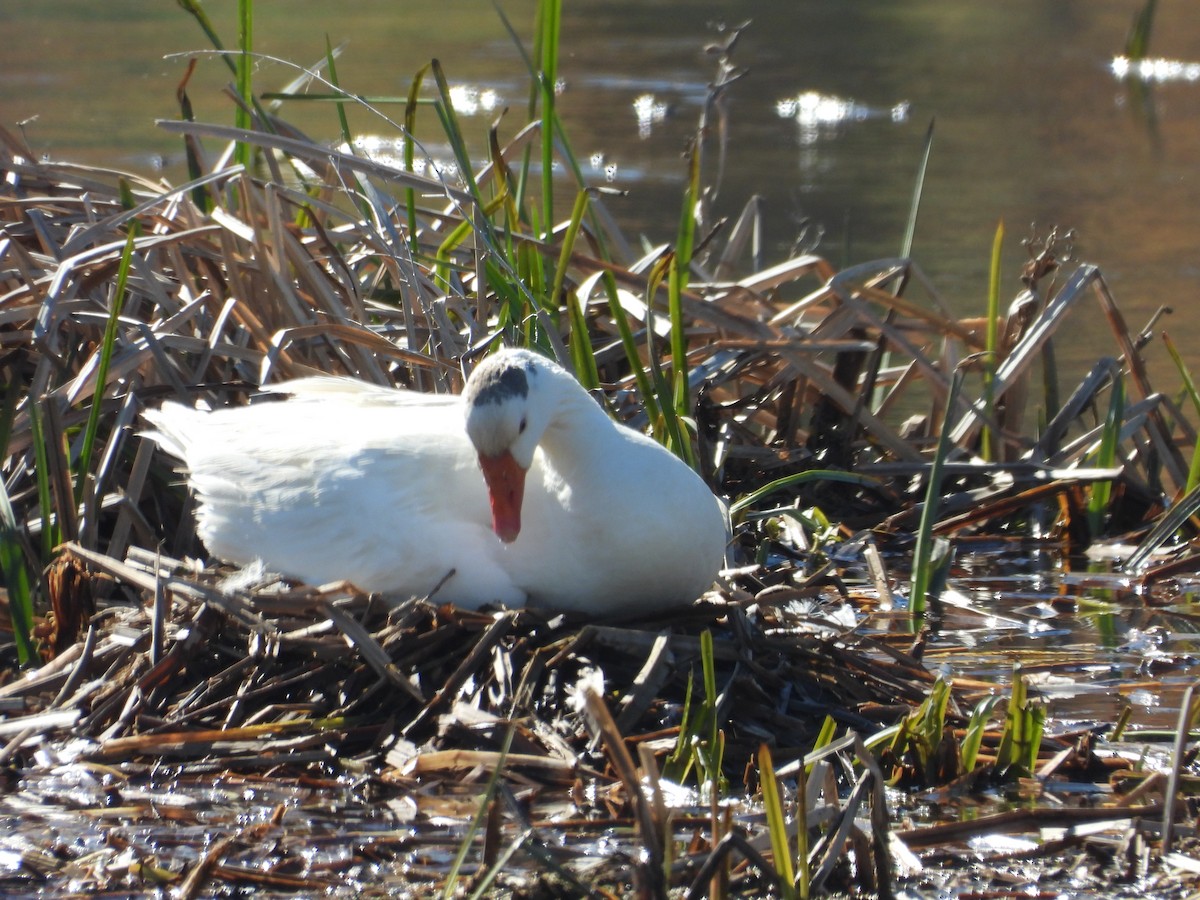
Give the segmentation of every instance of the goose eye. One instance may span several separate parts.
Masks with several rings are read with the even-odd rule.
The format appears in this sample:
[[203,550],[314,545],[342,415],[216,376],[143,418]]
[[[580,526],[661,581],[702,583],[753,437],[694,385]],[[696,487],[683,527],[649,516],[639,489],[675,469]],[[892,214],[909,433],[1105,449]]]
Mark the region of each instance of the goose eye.
[[527,426],[527,419],[524,417],[522,417],[519,423],[518,433],[522,435],[525,431]]

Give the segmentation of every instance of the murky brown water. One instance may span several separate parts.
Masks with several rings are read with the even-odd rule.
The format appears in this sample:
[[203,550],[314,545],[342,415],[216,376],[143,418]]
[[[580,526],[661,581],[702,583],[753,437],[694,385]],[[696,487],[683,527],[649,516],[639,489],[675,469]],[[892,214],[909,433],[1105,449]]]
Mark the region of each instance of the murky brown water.
[[1172,598],[1160,590],[1151,594],[1137,588],[1127,576],[1111,573],[1106,565],[1067,559],[1055,551],[1001,554],[986,550],[960,553],[963,577],[952,582],[939,628],[926,659],[931,666],[986,681],[1010,682],[1017,663],[1058,728],[1068,729],[1084,723],[1115,723],[1126,706],[1130,708],[1129,727],[1133,732],[1176,728],[1183,690],[1198,677],[1196,661],[1200,648],[1200,618],[1194,611],[1196,585],[1185,581],[1171,585]]
[[[1139,3],[1128,0],[1015,0],[1001,4],[965,4],[940,0],[860,5],[801,0],[763,0],[741,5],[677,2],[571,2],[564,11],[561,109],[578,157],[602,159],[594,177],[613,167],[614,184],[631,192],[615,209],[629,228],[661,241],[673,236],[682,174],[679,152],[692,131],[716,63],[701,48],[716,37],[711,22],[752,20],[733,57],[749,74],[729,91],[730,148],[717,211],[733,216],[754,193],[766,200],[766,261],[777,261],[802,234],[824,233],[819,250],[837,264],[895,254],[900,246],[925,130],[936,116],[936,138],[915,246],[915,255],[953,307],[966,314],[983,311],[991,241],[998,219],[1008,226],[1004,295],[1013,295],[1029,225],[1076,228],[1079,257],[1101,265],[1135,329],[1162,303],[1177,309],[1166,325],[1186,349],[1200,344],[1200,321],[1189,313],[1200,286],[1200,169],[1200,83],[1182,78],[1152,87],[1149,107],[1109,70]],[[6,124],[37,116],[25,129],[33,146],[54,156],[148,170],[160,162],[177,174],[179,144],[153,127],[152,119],[178,115],[173,91],[185,64],[163,54],[209,48],[197,25],[174,4],[129,0],[83,5],[67,0],[0,6],[6,49],[0,60],[0,114]],[[495,92],[466,126],[478,139],[506,105],[509,136],[525,121],[526,83],[522,61],[491,4],[476,0],[453,4],[258,0],[255,43],[263,53],[311,64],[324,55],[325,38],[348,45],[338,64],[342,84],[364,94],[403,96],[415,71],[432,57],[440,58],[452,82]],[[1187,0],[1162,0],[1151,50],[1158,57],[1200,62],[1200,36]],[[199,118],[228,123],[232,112],[218,89],[229,78],[223,66],[209,57],[190,92]],[[1060,352],[1078,369],[1111,348],[1101,318],[1083,314]],[[838,122],[799,124],[793,100],[807,91],[854,102]],[[338,131],[331,106],[291,103],[283,114],[320,138]],[[211,0],[205,7],[228,45],[236,43],[234,0]],[[262,89],[279,88],[295,74],[284,65],[263,62],[256,81]],[[533,0],[502,3],[519,34],[531,32]],[[358,114],[352,124],[358,134],[395,135],[391,127]],[[1152,347],[1154,372],[1172,371],[1160,347]],[[895,121],[890,112],[904,102],[908,113]],[[423,135],[437,144],[432,121]],[[1200,352],[1187,357],[1200,369]]]

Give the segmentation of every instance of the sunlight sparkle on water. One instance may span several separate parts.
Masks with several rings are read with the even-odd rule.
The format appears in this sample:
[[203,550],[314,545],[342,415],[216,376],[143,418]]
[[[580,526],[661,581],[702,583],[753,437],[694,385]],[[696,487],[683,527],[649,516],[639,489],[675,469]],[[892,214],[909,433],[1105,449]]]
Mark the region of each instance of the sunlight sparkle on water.
[[498,108],[502,102],[502,97],[492,88],[481,88],[475,85],[463,84],[451,86],[449,91],[451,102],[456,112],[468,116],[491,112]]
[[1117,79],[1136,78],[1145,82],[1165,82],[1180,81],[1193,82],[1200,81],[1200,62],[1187,62],[1162,58],[1131,59],[1124,56],[1115,56],[1110,65],[1113,74]]
[[651,135],[653,126],[664,121],[668,115],[669,107],[665,102],[658,101],[654,95],[647,93],[639,96],[633,101],[633,105],[638,124],[638,133],[640,138],[645,139]]

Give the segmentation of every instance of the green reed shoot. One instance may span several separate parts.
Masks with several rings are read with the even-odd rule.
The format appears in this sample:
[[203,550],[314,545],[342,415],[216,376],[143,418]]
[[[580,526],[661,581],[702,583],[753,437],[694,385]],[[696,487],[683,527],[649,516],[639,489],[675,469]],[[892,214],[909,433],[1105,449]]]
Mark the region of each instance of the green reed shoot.
[[[100,349],[95,380],[96,386],[83,435],[77,470],[75,493],[77,503],[82,502],[100,423],[104,387],[108,384],[108,376],[115,345],[120,317],[124,304],[129,273],[136,240],[140,232],[139,222],[135,219],[130,222],[127,239],[123,249],[108,317]],[[132,196],[124,201],[131,202]]]
[[[837,720],[831,715],[827,715],[824,720],[820,731],[814,743],[813,752],[818,751],[828,746],[833,740],[836,735],[837,727]],[[805,767],[805,772],[810,775],[814,764]]]
[[221,52],[221,58],[230,69],[234,77],[238,78],[238,70],[234,61],[224,53],[225,47],[216,30],[199,0],[177,0],[181,8],[195,18],[197,22],[214,48]]
[[[654,352],[649,354],[649,371],[654,387],[660,419],[654,423],[654,434],[658,440],[691,465],[695,463],[688,436],[680,416],[677,402],[678,394],[675,381],[668,378]],[[654,310],[653,301],[665,279],[669,280],[671,270],[677,259],[677,254],[670,254],[651,267],[648,273],[645,300],[647,315],[647,330],[654,333]]]
[[346,111],[346,104],[340,95],[341,90],[337,73],[334,48],[328,34],[326,34],[326,63],[329,81],[335,88],[339,96],[335,101],[335,106],[337,114],[342,141],[349,147],[353,146],[352,135]]
[[[1107,469],[1116,465],[1118,457],[1117,453],[1121,429],[1124,417],[1124,382],[1122,377],[1118,374],[1113,381],[1109,405],[1096,459],[1096,466]],[[1087,510],[1089,531],[1093,540],[1101,535],[1112,492],[1112,480],[1100,480],[1092,484]]]
[[804,472],[783,477],[775,480],[742,496],[730,506],[730,514],[736,523],[744,513],[756,506],[764,498],[779,491],[816,481],[825,481],[866,486],[875,485],[879,483],[876,479],[867,476],[836,470],[809,470]]
[[720,698],[717,691],[712,633],[706,629],[700,636],[702,677],[704,696],[698,705],[692,704],[693,680],[690,672],[685,695],[683,717],[675,746],[664,762],[663,777],[682,784],[694,768],[696,772],[696,781],[714,803],[724,792],[726,786],[722,768],[724,748],[724,734],[720,729],[717,715]]
[[443,885],[442,896],[445,900],[455,896],[457,883],[471,847],[476,837],[484,827],[490,806],[497,793],[515,732],[515,726],[510,725],[505,733],[496,764],[489,779],[474,816],[464,835]]
[[30,398],[28,408],[30,419],[31,436],[34,450],[39,509],[42,520],[42,538],[41,557],[43,561],[47,561],[52,557],[54,549],[60,541],[59,527],[54,516],[53,494],[50,478],[50,470],[48,440],[42,421],[42,410],[36,399]]
[[1157,0],[1147,0],[1146,4],[1136,14],[1126,38],[1124,49],[1124,55],[1130,59],[1137,60],[1143,59],[1148,53],[1148,48],[1157,6]]
[[809,894],[810,873],[807,856],[807,837],[806,818],[797,817],[797,849],[793,849],[788,833],[783,799],[776,776],[772,756],[766,744],[761,744],[757,755],[760,787],[776,875],[782,900],[808,900]]
[[[430,65],[439,94],[439,100],[435,104],[436,111],[459,168],[459,173],[475,203],[482,207],[483,203],[462,128],[453,104],[449,84],[439,60],[434,59]],[[470,221],[469,216],[465,220],[469,225]]]
[[[989,275],[987,301],[983,400],[986,417],[992,419],[995,409],[994,384],[995,373],[999,364],[998,353],[998,344],[1000,313],[1000,289],[1001,255],[1005,230],[1003,220],[999,220],[993,241]],[[984,460],[995,460],[998,445],[990,429],[985,425],[982,432],[981,449]]]
[[[236,107],[235,114],[235,123],[237,127],[249,130],[252,125],[250,108],[254,101],[253,84],[253,0],[238,0],[238,41],[239,53],[237,57],[237,91],[243,102]],[[249,169],[252,161],[253,147],[249,143],[239,142],[237,150],[237,160]]]
[[1038,755],[1045,718],[1045,708],[1029,698],[1025,681],[1021,671],[1021,666],[1018,662],[1013,668],[1012,683],[1007,708],[1005,727],[997,753],[997,770],[1001,772],[1015,765],[1019,770],[1029,775],[1037,770]]
[[997,696],[990,696],[982,699],[974,708],[970,717],[960,748],[961,769],[965,774],[974,770],[978,757],[979,752],[991,715],[1001,698]]
[[[7,489],[0,479],[0,565],[8,595],[8,603],[13,633],[20,665],[27,665],[36,658],[33,641],[34,610],[33,588],[21,530],[16,518]],[[50,521],[43,517],[43,533],[50,528]]]
[[910,209],[900,253],[901,258],[907,258],[911,255],[925,179],[932,150],[935,123],[932,118],[926,133],[921,158],[910,204]]
[[[565,296],[571,326],[569,334],[569,345],[576,376],[583,386],[591,391],[600,387],[599,375],[586,321],[577,290],[571,289]],[[583,220],[589,205],[589,191],[583,188],[577,194],[571,217],[564,235],[549,297],[550,304],[556,304],[563,297],[567,271]]]
[[[699,136],[688,158],[688,175],[682,200],[675,250],[671,256],[668,280],[668,291],[675,412],[679,420],[689,415],[688,388],[687,344],[682,306],[682,296],[688,285],[695,238],[696,215],[695,209],[700,193],[701,156]],[[688,462],[695,463],[690,457],[690,440],[686,444]],[[653,302],[653,294],[647,294],[647,306]]]
[[[1162,336],[1163,343],[1176,367],[1180,375],[1184,391],[1190,400],[1194,409],[1200,414],[1200,393],[1189,370],[1173,340],[1168,333],[1164,332]],[[1200,482],[1200,441],[1196,442],[1193,451],[1184,493],[1190,493]]]
[[541,140],[542,214],[546,237],[552,231],[554,219],[553,186],[556,89],[562,8],[562,0],[541,0],[538,5],[536,27],[537,38],[535,52],[540,64],[536,86],[540,100],[542,126]]
[[934,457],[930,467],[924,502],[917,535],[912,566],[912,575],[910,591],[910,612],[914,618],[923,615],[934,583],[934,549],[935,539],[932,531],[936,520],[940,497],[944,466],[951,449],[950,436],[953,430],[952,423],[963,381],[962,370],[956,370],[952,379],[945,410],[944,419]]
[[[234,54],[226,53],[225,46],[199,0],[177,0],[181,8],[193,17],[233,74],[237,92],[242,102],[237,105],[235,111],[235,127],[248,130],[252,129],[253,121],[250,110],[256,110],[264,127],[270,127],[268,118],[264,115],[253,92],[253,0],[238,0],[238,51]],[[238,141],[235,156],[237,162],[247,167],[252,164],[254,148],[250,143]]]
[[945,717],[950,697],[950,684],[939,676],[920,706],[907,716],[892,741],[891,750],[894,758],[901,758],[910,750],[920,765],[920,775],[927,783],[932,781],[933,769],[945,726]]
[[[691,152],[675,250],[648,274],[645,302],[649,311],[665,280],[671,324],[671,374],[668,379],[653,352],[643,361],[619,298],[615,279],[608,273],[601,280],[629,363],[646,408],[653,437],[695,468],[696,461],[687,425],[690,403],[682,305],[694,243],[696,197],[700,196],[700,156],[698,146]],[[550,235],[554,226],[553,179],[556,147],[578,187],[585,188],[585,181],[557,113],[554,89],[557,80],[562,6],[561,0],[539,0],[535,21],[533,54],[528,54],[500,6],[495,9],[530,71],[531,83],[528,112],[531,121],[541,118],[541,206],[523,205],[529,178],[529,150],[525,155],[515,191],[517,206],[535,234]],[[585,214],[593,226],[590,236],[598,244],[600,257],[607,259],[604,228],[597,222],[589,206]],[[530,248],[519,251],[528,255],[526,261],[540,268],[542,256]],[[548,309],[564,298],[535,289],[533,294],[547,296]],[[541,270],[528,271],[536,283]],[[581,369],[576,358],[577,370],[590,373],[590,364]],[[550,282],[561,279],[556,271]],[[517,269],[523,279],[527,272]],[[578,348],[572,347],[573,358]]]
[[[419,106],[419,97],[424,78],[431,66],[427,64],[419,69],[411,82],[405,107],[404,120],[403,160],[405,170],[411,173],[415,171],[415,141],[416,117]],[[417,210],[415,190],[411,185],[406,187],[404,193],[410,251],[415,255],[420,251],[417,224]]]
[[791,843],[788,836],[782,797],[778,785],[771,755],[766,745],[761,744],[758,753],[758,757],[760,788],[767,821],[775,868],[779,878],[781,893],[784,898],[791,898],[796,896]]

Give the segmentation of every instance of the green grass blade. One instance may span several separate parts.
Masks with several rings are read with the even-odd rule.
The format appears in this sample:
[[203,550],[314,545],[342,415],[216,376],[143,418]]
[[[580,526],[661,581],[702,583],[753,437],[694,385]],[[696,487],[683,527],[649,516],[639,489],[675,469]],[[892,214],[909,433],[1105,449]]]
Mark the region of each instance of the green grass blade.
[[[8,593],[8,604],[19,661],[22,666],[27,665],[36,658],[33,640],[34,612],[32,581],[17,522],[6,487],[0,478],[0,567]],[[49,528],[49,519],[43,519],[43,532]]]
[[991,715],[1000,699],[998,696],[990,696],[982,699],[973,710],[967,726],[961,746],[960,755],[963,773],[969,773],[974,770],[978,758],[978,754]]
[[956,369],[950,385],[942,427],[934,457],[929,470],[927,487],[915,546],[910,593],[910,612],[914,618],[924,614],[933,579],[932,562],[934,546],[933,526],[936,520],[939,504],[944,466],[951,448],[950,441],[958,399],[963,383],[963,373]]
[[1020,663],[1013,666],[1013,679],[1006,720],[1006,727],[997,756],[997,765],[1000,770],[1016,765],[1028,775],[1036,771],[1038,754],[1044,722],[1044,708],[1029,698]]
[[30,417],[31,437],[35,458],[35,471],[40,514],[42,519],[42,560],[50,560],[59,541],[59,527],[55,521],[50,480],[49,454],[46,442],[47,438],[42,424],[41,409],[36,398],[30,397],[28,408]]
[[599,390],[600,385],[599,374],[588,334],[587,322],[578,295],[575,291],[570,291],[567,298],[568,315],[570,322],[569,348],[576,375],[581,384],[589,391]]
[[[573,151],[555,102],[548,118],[543,109],[543,142],[548,130],[552,130],[560,154],[577,187],[586,187],[587,183],[577,158]],[[530,76],[531,84],[528,112],[531,121],[537,118],[538,104],[542,82],[539,70],[499,3],[493,0],[493,6],[504,27],[508,33]],[[597,244],[600,258],[611,261],[606,233],[596,217],[594,210],[589,209],[589,219],[593,227],[591,237]],[[528,179],[528,171],[531,155],[528,146],[523,155],[523,164],[515,192],[518,206],[522,206]],[[533,52],[539,60],[543,58],[542,43],[542,12],[539,6],[535,27],[536,40]],[[557,72],[557,37],[554,68]]]
[[554,161],[554,122],[556,114],[556,89],[562,6],[561,0],[540,0],[537,17],[539,29],[539,66],[538,79],[541,113],[542,218],[547,239],[553,229],[554,215],[553,165]]
[[761,744],[758,751],[760,786],[775,866],[780,883],[781,896],[787,900],[792,900],[796,897],[795,876],[782,799],[777,782],[770,752],[765,744]]
[[506,731],[496,764],[486,786],[485,791],[470,825],[464,835],[443,885],[442,896],[445,900],[455,896],[457,884],[465,861],[475,837],[483,828],[490,805],[496,794],[515,732],[515,727],[511,725]]
[[[987,419],[992,420],[994,412],[994,380],[999,361],[997,357],[1000,314],[1000,288],[1001,254],[1005,230],[1003,220],[999,220],[992,245],[987,301],[987,312],[985,342],[985,364],[983,372],[984,390],[983,400]],[[994,440],[989,428],[985,426],[982,433],[981,446],[982,454],[985,461],[991,461],[997,458],[996,448],[992,447]]]
[[1124,55],[1131,60],[1140,60],[1146,57],[1148,50],[1158,0],[1148,0],[1135,16],[1125,42]]
[[[426,64],[416,74],[411,82],[407,98],[404,121],[405,125],[403,155],[405,170],[411,173],[415,171],[415,139],[416,117],[420,102],[419,95],[424,78],[431,68],[430,64]],[[415,255],[419,253],[419,233],[417,225],[417,209],[415,189],[409,185],[404,192],[410,250]]]
[[727,787],[722,768],[724,745],[724,735],[719,726],[717,713],[720,701],[716,683],[714,646],[711,631],[706,630],[700,634],[703,697],[694,708],[692,701],[694,691],[693,674],[689,672],[679,733],[675,745],[664,764],[663,777],[681,784],[695,766],[697,773],[697,786],[707,791],[710,802],[716,803]]
[[[578,294],[575,290],[571,290],[566,298],[571,326],[569,337],[570,350],[577,377],[586,389],[591,390],[599,388],[599,376],[587,325]],[[577,194],[570,221],[563,238],[550,292],[546,302],[548,308],[556,307],[564,293],[564,287],[571,258],[589,202],[589,191],[581,190]]]
[[696,740],[695,716],[693,714],[692,701],[694,690],[694,670],[689,670],[682,707],[681,720],[675,745],[665,759],[662,776],[677,783],[683,782],[691,768],[693,757],[692,749]]
[[880,486],[881,482],[877,479],[868,476],[837,470],[819,470],[815,469],[779,478],[741,497],[730,506],[730,515],[736,522],[740,515],[756,505],[764,498],[781,490],[816,481],[826,481],[864,486]]
[[135,242],[140,229],[135,218],[131,223],[119,265],[117,278],[100,350],[96,374],[96,385],[83,435],[78,463],[75,493],[77,503],[82,501],[99,428],[105,390],[115,344],[120,317],[124,304],[128,279]]
[[809,900],[811,893],[812,872],[810,864],[810,852],[808,826],[807,777],[808,771],[802,766],[797,773],[797,800],[796,821],[797,825],[796,846],[796,861],[798,888],[797,893],[798,900]]
[[[503,195],[485,204],[474,173],[465,139],[451,97],[449,85],[439,61],[435,59],[430,64],[438,89],[440,98],[434,105],[447,138],[452,148],[462,178],[475,205],[475,210],[463,210],[464,222],[474,233],[477,240],[490,254],[497,266],[498,278],[504,282],[516,278],[516,271],[512,261],[504,255],[504,247],[496,238],[491,216],[507,202]],[[495,287],[499,282],[493,281]]]
[[[691,466],[690,442],[685,435],[676,404],[673,382],[667,380],[653,350],[649,349],[648,356],[651,378],[660,416],[655,425],[656,438]],[[674,265],[674,253],[656,263],[648,272],[646,289],[647,333],[654,333],[654,317],[653,300],[662,284],[663,279],[668,277]]]
[[177,0],[181,8],[196,19],[198,24],[216,50],[221,51],[219,55],[222,60],[229,68],[234,77],[238,77],[238,68],[234,60],[224,52],[225,48],[201,3],[196,0]]
[[[252,118],[249,110],[255,103],[253,92],[253,0],[238,0],[238,41],[239,53],[237,57],[236,75],[237,91],[243,102],[235,108],[235,123],[238,128],[249,130],[252,126]],[[253,146],[246,142],[238,142],[236,159],[249,170],[252,162],[254,150]]]
[[438,117],[442,123],[442,129],[450,143],[450,148],[454,153],[455,160],[458,164],[458,172],[467,183],[468,189],[478,203],[479,197],[479,186],[475,181],[475,171],[470,162],[470,153],[467,149],[467,140],[463,136],[462,127],[458,121],[458,115],[450,94],[450,86],[439,60],[433,60],[430,65],[434,81],[438,86],[438,94],[442,99],[436,106]]
[[[1186,393],[1196,411],[1200,414],[1200,394],[1187,366],[1173,340],[1165,331],[1162,335],[1163,343],[1178,371]],[[1200,482],[1200,440],[1194,447],[1184,492],[1185,495],[1193,491]]]
[[[832,744],[834,738],[838,732],[838,720],[834,719],[832,715],[827,715],[823,722],[821,722],[821,731],[817,733],[817,737],[816,741],[812,746],[812,751],[821,750]],[[812,773],[812,766],[805,769]]]
[[719,727],[718,714],[720,699],[717,689],[715,669],[715,654],[711,630],[705,629],[701,634],[701,658],[705,697],[703,720],[707,733],[706,743],[701,747],[710,802],[716,807],[719,797],[723,795],[725,786],[722,770],[722,762],[724,739]]
[[914,186],[908,219],[900,253],[901,258],[910,258],[913,246],[923,188],[930,158],[933,141],[935,120],[931,119],[925,138],[921,161],[918,168],[917,178]]
[[621,303],[619,291],[615,276],[611,271],[605,270],[601,276],[601,283],[604,288],[608,303],[609,313],[617,327],[621,342],[639,390],[649,421],[654,422],[660,421],[662,415],[656,394],[653,387],[651,375],[642,361],[629,319]]
[[459,173],[467,185],[469,191],[477,203],[481,202],[479,191],[465,138],[455,109],[453,105],[451,91],[443,69],[439,61],[435,59],[431,63],[431,67],[439,93],[440,101],[435,106],[459,168]]
[[[680,217],[675,251],[670,260],[668,288],[673,386],[673,405],[676,419],[681,421],[690,415],[687,355],[687,343],[682,303],[682,297],[689,283],[690,267],[694,246],[696,220],[695,205],[700,193],[700,150],[698,140],[689,156],[689,168]],[[696,463],[690,440],[681,434],[681,443],[676,452],[695,469]]]
[[[1117,464],[1117,453],[1121,428],[1124,417],[1124,380],[1118,373],[1113,382],[1111,396],[1096,461],[1097,468],[1110,468]],[[1112,480],[1100,480],[1092,484],[1087,510],[1089,532],[1093,541],[1101,535],[1112,492]]]
[[[340,131],[343,141],[349,149],[353,147],[352,136],[346,112],[346,105],[344,101],[344,95],[340,91],[334,95],[334,100],[338,118]],[[326,61],[329,82],[336,87],[340,87],[337,74],[334,49],[328,34],[326,34]]]

